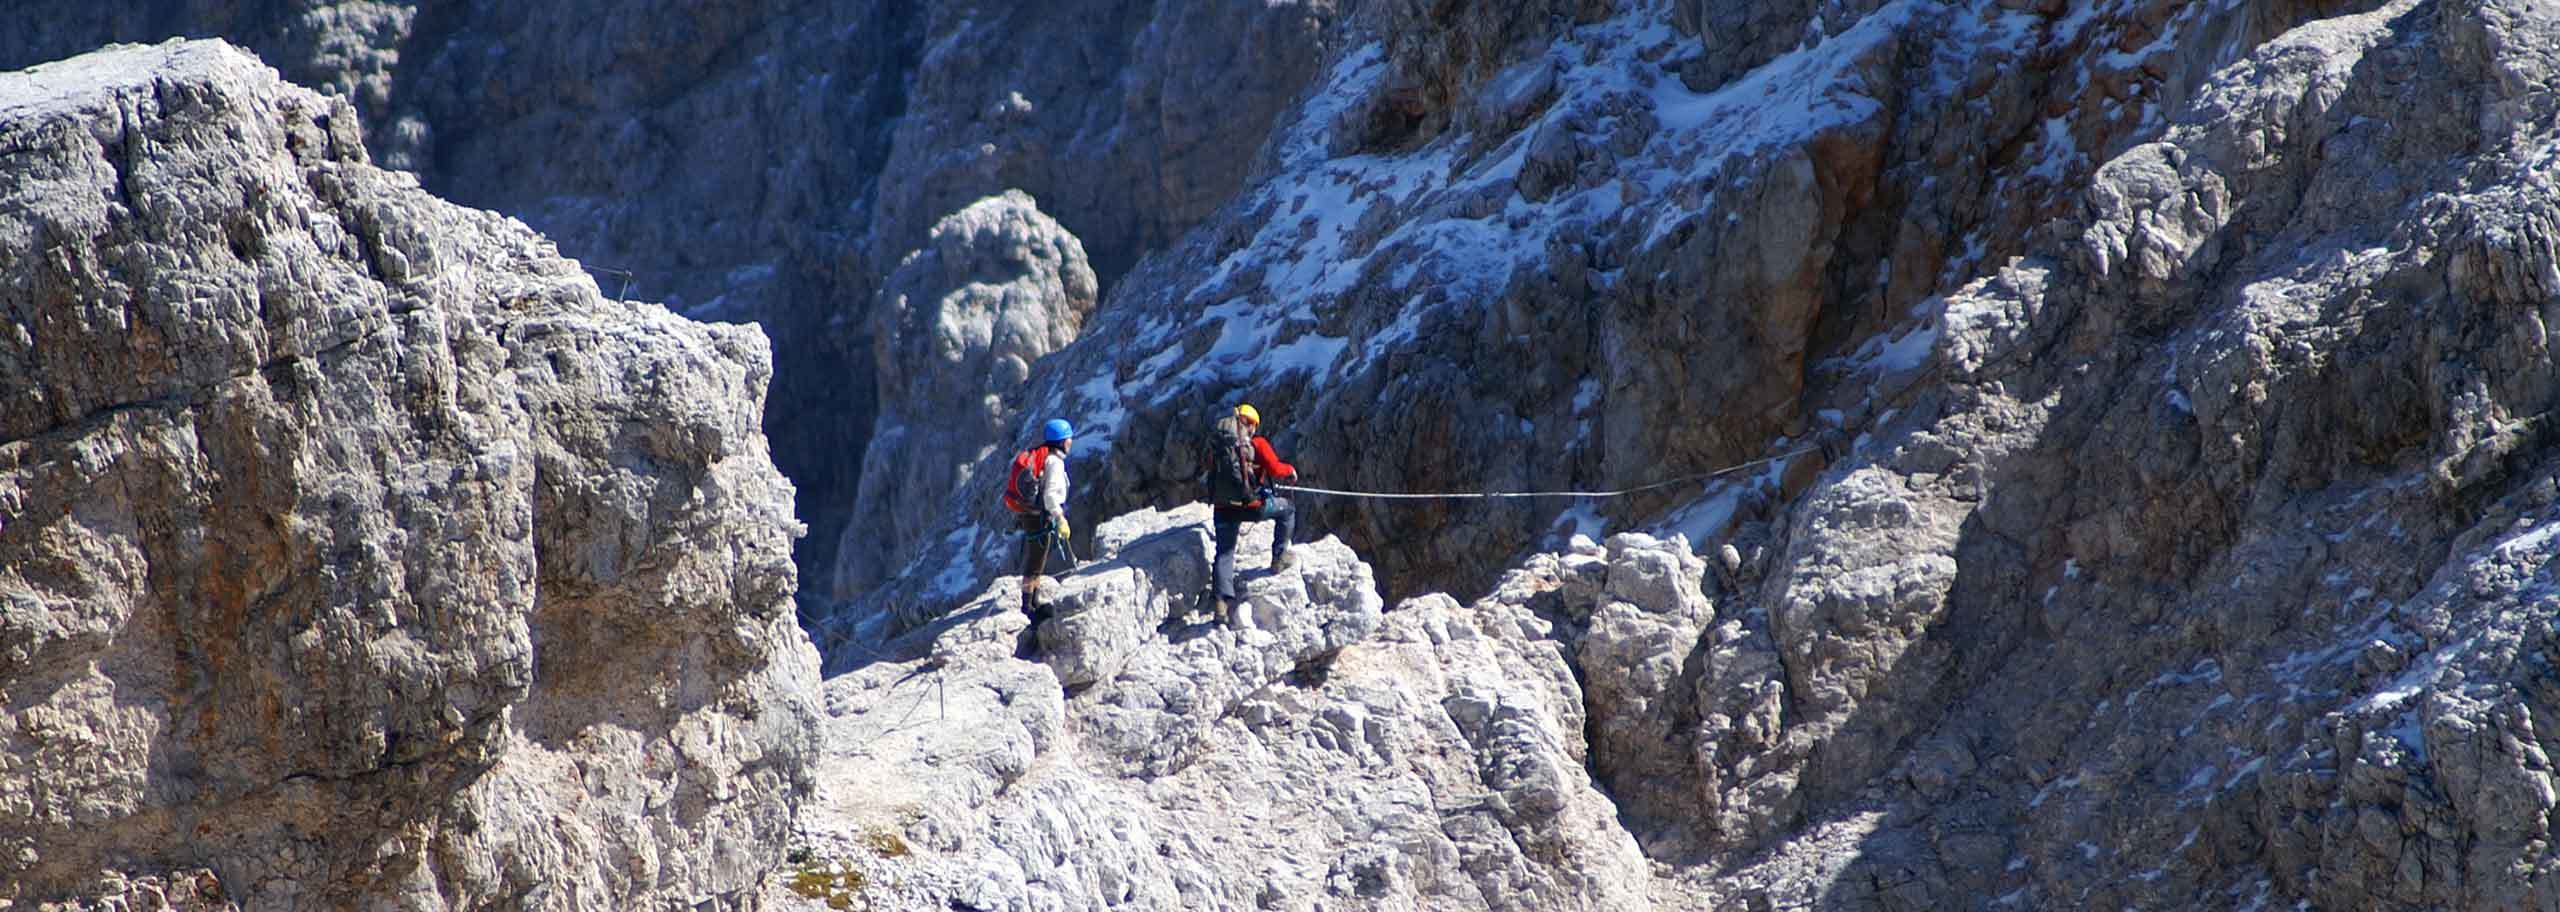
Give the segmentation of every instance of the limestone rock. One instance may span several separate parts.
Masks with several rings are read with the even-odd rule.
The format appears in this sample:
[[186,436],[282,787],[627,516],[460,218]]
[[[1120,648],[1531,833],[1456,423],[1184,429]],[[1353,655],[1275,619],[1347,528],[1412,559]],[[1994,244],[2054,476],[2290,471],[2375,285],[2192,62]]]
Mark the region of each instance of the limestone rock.
[[[1099,416],[1080,445],[1079,489],[1097,516],[1196,498],[1196,454],[1213,418],[1240,400],[1257,404],[1282,451],[1333,488],[1382,491],[1556,491],[1637,487],[1853,437],[1929,371],[1932,301],[1996,270],[2086,203],[2078,189],[2121,153],[2156,138],[2160,114],[2204,92],[2213,66],[2333,10],[2326,4],[2118,4],[2074,18],[2056,6],[1770,2],[1740,3],[1377,4],[1363,7],[1306,98],[1282,117],[1263,162],[1231,205],[1123,278],[1076,343],[1044,362],[1027,387],[1034,412]],[[1395,504],[1307,497],[1307,522],[1340,534],[1407,591],[1482,591],[1520,554],[1563,545],[1565,501]],[[959,602],[972,591],[927,583],[999,572],[965,518],[921,539],[920,579],[893,582],[854,616]],[[1733,494],[1734,509],[1695,509],[1699,545],[1748,527],[1762,537],[1846,446],[1831,446]],[[1587,505],[1600,522],[1638,528],[1686,507],[1671,487]],[[2307,117],[2334,86],[2310,62],[2276,68],[2308,92]],[[2147,206],[2130,183],[2122,207]]]
[[[2551,105],[2530,87],[2560,41],[2524,3],[2199,4],[1880,6],[1859,20],[1785,27],[1806,42],[1736,73],[1690,73],[1692,45],[1660,37],[1659,7],[1621,6],[1583,24],[1572,10],[1400,5],[1381,13],[1397,30],[1345,52],[1284,133],[1270,170],[1229,214],[1137,273],[1030,388],[1044,409],[1113,416],[1080,450],[1088,511],[1182,500],[1204,417],[1246,398],[1270,416],[1282,450],[1335,487],[1387,491],[1597,487],[1775,455],[1686,502],[1630,502],[1563,518],[1510,506],[1307,501],[1310,519],[1418,590],[1508,565],[1474,613],[1489,637],[1522,637],[1511,686],[1546,712],[1640,848],[1665,863],[1649,894],[1659,907],[2530,907],[2549,903],[2551,605],[2553,358],[2539,158]],[[982,584],[993,547],[963,531],[926,546],[935,579]],[[1496,558],[1593,523],[1690,535],[1559,547],[1519,560]],[[1334,745],[1383,711],[1280,703],[1257,717],[1321,719]],[[1077,742],[1127,775],[1162,770],[1141,736]],[[1389,615],[1379,642],[1450,604],[1417,598]],[[1778,119],[1752,104],[1771,93],[1837,117]],[[885,590],[902,611],[944,598],[919,580]],[[1824,15],[1849,5],[1792,4],[1735,12]],[[1984,135],[2016,137],[2015,156],[1983,160]],[[1074,660],[1098,680],[1128,665]],[[1078,636],[1130,656],[1128,637]],[[1218,762],[1214,737],[1186,768]]]
[[157,41],[173,34],[223,37],[260,53],[294,80],[352,100],[370,129],[365,142],[384,166],[415,171],[435,193],[520,217],[595,270],[609,294],[660,300],[694,318],[758,321],[773,339],[776,368],[768,433],[813,529],[800,558],[812,581],[824,582],[860,492],[861,457],[881,406],[898,402],[875,389],[870,309],[902,260],[927,244],[934,224],[973,201],[1019,187],[1037,197],[1084,242],[1104,284],[1221,207],[1242,183],[1280,115],[1318,71],[1347,5],[1334,2],[914,2],[910,0],[617,4],[423,4],[408,0],[336,0],[278,5],[188,0],[23,0],[0,7],[0,70],[68,57],[110,41]]
[[0,78],[0,315],[0,499],[12,512],[0,537],[0,681],[0,879],[11,902],[152,902],[248,908],[477,907],[503,898],[553,908],[745,902],[781,853],[789,805],[811,788],[816,655],[793,624],[790,489],[766,456],[759,418],[772,367],[761,333],[604,300],[578,267],[517,221],[444,203],[368,163],[351,106],[296,87],[221,41],[113,48]]
[[1016,449],[1015,424],[1045,419],[1020,413],[1022,388],[1033,362],[1071,341],[1095,303],[1096,281],[1079,241],[1038,209],[1030,196],[1014,191],[976,202],[939,222],[928,245],[912,254],[891,276],[872,317],[882,412],[863,456],[861,491],[834,561],[834,590],[844,597],[858,594],[894,570],[919,537],[943,520],[953,495],[993,498],[1003,478],[978,478],[974,472],[991,454]]
[[[2541,639],[2551,617],[2549,553],[2551,360],[2540,333],[2536,246],[2518,229],[2543,218],[2516,131],[2545,132],[2499,114],[2538,106],[2498,73],[2537,71],[2559,38],[2511,3],[2385,4],[2289,31],[2204,81],[2158,137],[2099,167],[2084,219],[2048,249],[1946,298],[1932,357],[1948,383],[1917,388],[1793,509],[1778,572],[1744,601],[1769,609],[1789,696],[1775,742],[1717,756],[1769,796],[1788,793],[1809,822],[1728,882],[1762,882],[1775,902],[1816,894],[1845,908],[1939,906],[2007,896],[2020,906],[2237,907],[2262,902],[2393,908],[2533,907],[2554,895],[2547,861],[2548,755],[2537,735]],[[1849,864],[1829,834],[1868,820]]]
[[[1015,581],[1001,578],[960,611],[898,641],[839,651],[855,662],[829,681],[830,733],[821,794],[802,819],[804,860],[767,886],[776,908],[823,908],[828,897],[910,907],[1504,909],[1641,909],[1651,902],[1646,862],[1584,770],[1580,692],[1558,646],[1531,613],[1498,600],[1467,609],[1445,595],[1415,600],[1382,617],[1370,569],[1332,538],[1304,545],[1289,571],[1245,574],[1254,627],[1233,630],[1190,608],[1208,572],[1205,507],[1120,516],[1095,533],[1105,549],[1058,581],[1059,617],[1040,628],[1041,666],[1010,657],[1024,620],[1010,608]],[[1243,554],[1268,546],[1247,536]]]

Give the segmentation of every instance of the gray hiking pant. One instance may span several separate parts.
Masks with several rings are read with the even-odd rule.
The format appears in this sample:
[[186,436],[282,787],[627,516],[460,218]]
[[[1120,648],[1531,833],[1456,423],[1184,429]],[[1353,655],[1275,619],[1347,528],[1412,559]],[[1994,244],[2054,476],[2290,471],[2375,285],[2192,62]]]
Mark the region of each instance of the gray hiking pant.
[[1275,522],[1272,555],[1274,562],[1288,546],[1294,533],[1295,516],[1293,508],[1285,498],[1275,496],[1265,499],[1259,508],[1217,507],[1213,515],[1216,548],[1215,567],[1215,596],[1230,601],[1239,598],[1235,581],[1234,556],[1241,524],[1245,522],[1268,520]]

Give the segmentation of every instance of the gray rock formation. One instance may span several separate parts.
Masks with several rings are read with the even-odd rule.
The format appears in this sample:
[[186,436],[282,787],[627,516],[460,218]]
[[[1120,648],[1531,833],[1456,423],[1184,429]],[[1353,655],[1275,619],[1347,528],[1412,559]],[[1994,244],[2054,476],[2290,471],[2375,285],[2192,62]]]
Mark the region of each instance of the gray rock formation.
[[[2560,485],[2548,418],[2559,391],[2547,331],[2560,290],[2546,175],[2560,30],[2529,0],[2178,3],[1553,1],[1309,6],[901,7],[916,102],[859,162],[884,162],[830,236],[829,289],[870,286],[969,200],[1021,186],[1092,244],[1101,282],[1136,260],[1071,345],[1030,363],[1019,414],[984,410],[893,502],[956,486],[931,524],[898,527],[874,567],[904,569],[818,628],[831,666],[821,791],[796,809],[800,857],[762,881],[764,903],[996,908],[2538,908],[2552,906]],[[516,320],[617,313],[546,252],[463,256],[358,207],[290,233],[224,214],[287,205],[202,176],[184,193],[207,258],[251,262],[305,234],[352,269],[71,295],[19,345],[31,365],[86,321],[118,327],[115,369],[54,375],[0,418],[83,446],[7,464],[90,473],[0,487],[0,505],[39,504],[0,530],[0,544],[137,541],[6,566],[43,608],[8,615],[51,714],[15,725],[10,756],[73,772],[1,796],[80,859],[215,820],[242,844],[389,791],[385,777],[470,779],[474,805],[394,805],[420,828],[349,845],[464,848],[318,881],[350,895],[485,897],[534,875],[449,867],[490,845],[533,846],[573,865],[613,852],[552,830],[692,839],[619,820],[553,756],[644,729],[580,719],[536,650],[644,628],[660,655],[736,660],[737,603],[779,592],[732,536],[690,527],[661,470],[751,501],[712,458],[753,415],[674,408],[625,426],[532,420],[515,469],[482,458],[514,417],[582,399]],[[1242,399],[1261,405],[1284,452],[1331,488],[1464,491],[1622,487],[1772,457],[1736,473],[1599,502],[1396,503],[1309,497],[1305,564],[1252,579],[1251,631],[1181,624],[1209,548],[1191,479],[1207,419]],[[998,447],[1049,413],[1080,422],[1075,512],[1094,563],[1060,573],[1040,664],[1013,661],[1009,532],[984,483]],[[303,443],[234,430],[266,406],[415,415],[400,434],[270,464],[239,456]],[[114,146],[24,192],[71,212],[153,179],[124,129],[58,133],[71,147]],[[791,747],[733,777],[639,764],[677,808],[781,806]],[[270,693],[313,735],[275,768],[206,766],[241,735],[203,720]],[[527,81],[454,55],[443,90],[487,104],[647,45],[621,24]],[[685,842],[582,881],[636,896],[667,882],[736,886],[749,864]],[[79,890],[136,901],[238,878],[222,859],[171,856]],[[108,289],[119,260],[62,257],[51,226],[18,243],[26,288]],[[1311,91],[1232,82],[1202,48],[1264,68],[1252,47],[1327,49]],[[41,733],[155,744],[115,723],[189,734],[135,767],[80,766]],[[218,661],[265,677],[122,703],[79,674],[155,682]],[[377,664],[396,695],[311,701],[299,682]],[[279,782],[203,812],[136,811],[198,782]],[[986,366],[943,374],[890,367],[939,404],[985,396]],[[230,614],[118,608],[159,583],[207,589]],[[263,332],[142,333],[194,301]],[[261,149],[347,148],[353,128],[311,117]],[[473,788],[526,782],[572,822],[543,824]],[[296,593],[414,592],[381,622]],[[478,266],[470,309],[418,288],[458,259]],[[539,495],[482,509],[441,507],[481,477]],[[183,434],[92,438],[175,409],[209,414]],[[739,97],[644,70],[635,85],[692,104]],[[766,847],[786,822],[742,813],[716,823]],[[1244,96],[1234,123],[1174,123],[1220,96]],[[732,805],[692,805],[682,788],[745,779]],[[672,367],[624,387],[692,403]],[[143,522],[135,497],[206,516],[194,525]],[[687,53],[681,72],[715,75],[750,53]],[[1186,45],[1179,23],[1261,23]],[[617,622],[635,600],[694,626]],[[922,276],[907,301],[948,302],[953,281]],[[531,605],[518,642],[485,605]],[[1005,364],[989,335],[962,365]],[[330,357],[391,368],[332,375]]]
[[288,85],[250,56],[220,41],[111,49],[0,78],[0,454],[0,733],[0,901],[262,909],[749,906],[760,875],[780,862],[790,805],[811,790],[816,655],[793,622],[790,487],[767,458],[759,420],[773,364],[755,328],[692,324],[656,306],[607,301],[579,267],[518,221],[447,204],[369,163],[348,103]]
[[1789,710],[1771,747],[1738,754],[1773,805],[1811,818],[1762,864],[1726,881],[1843,908],[1928,908],[2001,897],[2017,907],[2244,907],[2280,901],[2355,908],[2529,908],[2551,902],[2547,715],[2548,634],[2560,595],[2550,575],[2554,458],[2543,425],[2553,403],[2547,266],[2534,153],[2555,124],[2537,90],[2560,35],[2520,3],[2395,3],[2294,30],[2205,82],[2159,137],[2100,167],[2085,211],[2038,252],[1946,299],[1935,315],[1934,382],[1921,385],[1791,512],[1769,575],[1749,596],[1770,613]]
[[1274,3],[1258,0],[1076,0],[1060,3],[935,3],[922,6],[922,39],[889,159],[882,168],[877,213],[862,244],[870,252],[873,275],[887,275],[938,219],[974,199],[1016,188],[1029,192],[1086,242],[1106,282],[1126,273],[1143,254],[1166,246],[1229,200],[1244,184],[1273,127],[1322,69],[1342,3],[1332,0]]
[[[767,886],[775,908],[826,908],[830,897],[880,908],[1308,908],[1485,910],[1646,908],[1653,900],[1647,865],[1586,773],[1581,693],[1545,620],[1507,601],[1466,608],[1443,596],[1412,601],[1385,616],[1368,568],[1333,538],[1303,545],[1291,570],[1247,573],[1248,628],[1232,629],[1190,609],[1209,571],[1208,510],[1195,507],[1122,516],[1098,528],[1095,561],[1058,581],[1059,617],[1041,628],[1043,666],[1011,658],[1023,617],[1011,609],[1013,580],[999,580],[960,612],[900,641],[837,653],[850,667],[828,681],[830,757],[821,765],[821,792],[801,818],[806,855]],[[1268,525],[1248,526],[1245,554],[1267,546]]]
[[[2537,161],[2560,113],[2538,89],[2560,44],[2546,12],[2519,0],[2358,4],[1770,4],[1743,11],[1738,65],[1701,55],[1712,10],[1665,5],[1382,5],[1287,125],[1253,188],[1168,256],[1145,263],[1032,384],[1042,409],[1096,416],[1077,479],[1095,513],[1185,498],[1197,427],[1239,398],[1271,414],[1283,449],[1334,488],[1457,490],[1612,487],[1817,446],[1750,473],[1592,510],[1309,501],[1316,529],[1342,533],[1397,587],[1469,584],[1505,564],[1559,582],[1527,600],[1579,684],[1590,769],[1630,832],[1671,876],[1650,888],[1667,907],[1974,908],[2537,907],[2551,902],[2549,655],[2555,605],[2549,324],[2557,280]],[[894,583],[852,617],[920,622],[977,591],[999,549],[965,531],[927,539],[929,575]],[[1515,561],[1497,557],[1592,525],[1676,530],[1720,558],[1714,568],[1628,540]]]
[[[2196,5],[2163,1],[2114,5],[2079,16],[1994,3],[1746,3],[1764,29],[1729,32],[1686,3],[1380,4],[1362,7],[1345,48],[1282,124],[1247,190],[1177,245],[1129,274],[1086,332],[1031,381],[1036,411],[1096,416],[1079,482],[1099,515],[1193,498],[1197,447],[1212,417],[1240,399],[1261,406],[1282,449],[1332,487],[1384,491],[1583,490],[1651,483],[1826,441],[1825,458],[1794,460],[1727,511],[1723,529],[1685,528],[1700,542],[1778,518],[1769,508],[1801,493],[1845,441],[1884,409],[1886,387],[1913,382],[1927,347],[1925,305],[2018,253],[2049,223],[2076,211],[2093,170],[2153,132],[2211,69],[2329,8],[2321,4]],[[1560,501],[1385,505],[1311,497],[1311,519],[1367,552],[1400,592],[1481,591],[1523,550],[1557,547],[1568,530]],[[1606,522],[1652,523],[1683,504],[1677,492],[1592,504]],[[924,536],[927,568],[988,559],[949,532]],[[964,600],[971,592],[891,585],[880,603]],[[1695,33],[1759,48],[1723,57]]]
[[1071,342],[1094,306],[1098,286],[1081,244],[1018,190],[975,202],[939,222],[926,246],[912,253],[890,277],[872,314],[878,383],[883,409],[862,458],[861,487],[833,564],[833,588],[840,597],[856,596],[899,568],[893,562],[914,550],[915,539],[946,521],[952,496],[993,498],[1003,478],[978,479],[973,471],[991,455],[1015,446],[1024,383],[1034,362]]
[[1335,2],[1107,0],[997,4],[860,0],[702,4],[324,2],[268,4],[179,0],[20,0],[0,9],[0,70],[66,57],[111,41],[158,41],[175,34],[225,38],[255,50],[292,79],[352,99],[371,128],[368,143],[380,163],[417,172],[430,191],[521,218],[591,266],[609,291],[665,301],[691,317],[760,322],[774,340],[776,369],[768,430],[813,532],[800,556],[805,576],[823,581],[857,496],[862,455],[879,409],[867,310],[907,254],[926,246],[934,223],[977,199],[1020,188],[1085,241],[1104,285],[1232,197],[1276,120],[1323,64]]

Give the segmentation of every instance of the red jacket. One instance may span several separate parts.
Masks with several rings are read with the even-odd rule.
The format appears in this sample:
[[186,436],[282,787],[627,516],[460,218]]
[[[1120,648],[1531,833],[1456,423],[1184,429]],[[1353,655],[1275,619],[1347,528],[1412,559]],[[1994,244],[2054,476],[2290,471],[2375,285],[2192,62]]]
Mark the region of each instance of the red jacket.
[[1257,466],[1263,480],[1294,479],[1296,472],[1293,466],[1280,460],[1267,438],[1258,435],[1253,438]]
[[[1279,459],[1274,449],[1265,437],[1256,434],[1252,441],[1255,457],[1258,485],[1281,479],[1294,479],[1297,473],[1293,466]],[[1257,509],[1264,502],[1258,498],[1244,505],[1244,509]]]

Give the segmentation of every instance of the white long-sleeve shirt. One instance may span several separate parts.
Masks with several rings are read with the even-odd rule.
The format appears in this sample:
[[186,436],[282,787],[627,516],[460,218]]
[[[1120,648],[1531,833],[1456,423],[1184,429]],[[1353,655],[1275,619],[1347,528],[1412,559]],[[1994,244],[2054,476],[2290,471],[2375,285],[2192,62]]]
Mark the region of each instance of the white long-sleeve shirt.
[[1043,511],[1052,518],[1063,518],[1065,501],[1068,489],[1068,480],[1065,455],[1054,448],[1046,450],[1041,475],[1042,480],[1039,502]]

